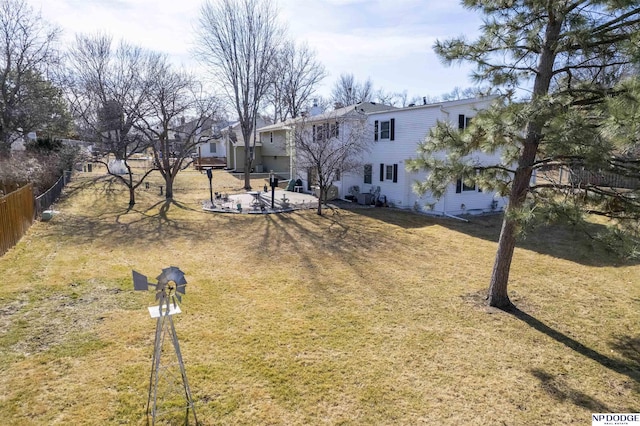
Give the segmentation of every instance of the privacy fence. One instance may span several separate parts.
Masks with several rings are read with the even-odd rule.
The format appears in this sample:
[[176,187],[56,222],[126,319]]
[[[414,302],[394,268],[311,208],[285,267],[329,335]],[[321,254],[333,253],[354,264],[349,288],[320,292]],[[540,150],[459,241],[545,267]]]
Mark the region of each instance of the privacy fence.
[[65,172],[61,178],[48,190],[39,196],[34,198],[33,188],[32,184],[26,185],[4,196],[0,196],[0,256],[7,252],[10,248],[14,246],[27,231],[36,217],[41,215],[44,210],[48,209],[55,200],[59,197],[64,186],[69,182],[70,178],[71,172]]
[[0,198],[0,255],[2,255],[17,243],[32,224],[35,216],[35,206],[33,192],[33,186],[29,184]]

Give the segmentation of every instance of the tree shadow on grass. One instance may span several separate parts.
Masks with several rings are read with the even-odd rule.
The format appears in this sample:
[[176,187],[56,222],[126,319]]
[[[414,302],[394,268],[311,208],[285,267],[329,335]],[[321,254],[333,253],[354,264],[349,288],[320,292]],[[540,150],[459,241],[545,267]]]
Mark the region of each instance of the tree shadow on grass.
[[[612,252],[601,242],[591,237],[607,231],[606,225],[589,223],[580,227],[567,224],[557,224],[541,226],[524,236],[518,238],[517,247],[523,249],[589,266],[603,267],[608,266],[628,266],[640,264],[640,260],[632,260],[624,259]],[[354,213],[405,228],[417,228],[436,225],[477,238],[497,243],[499,238],[503,216],[502,214],[479,216],[466,216],[467,222],[449,218],[429,217],[411,212],[382,208],[371,208],[367,209],[349,209]]]
[[407,229],[416,228],[421,228],[439,224],[440,219],[438,218],[417,214],[413,211],[405,210],[354,205],[350,203],[331,202],[339,209],[350,211],[350,212],[381,221]]
[[637,358],[630,357],[626,356],[627,360],[622,360],[611,358],[595,350],[588,347],[574,339],[550,327],[541,321],[518,308],[515,307],[504,311],[527,324],[536,330],[550,337],[560,343],[580,354],[598,363],[604,367],[619,374],[624,375],[628,377],[637,383],[640,383],[640,365]]
[[101,245],[127,245],[133,242],[151,244],[176,238],[186,238],[199,239],[203,238],[203,224],[199,225],[190,220],[182,220],[173,216],[170,212],[173,207],[184,210],[193,210],[174,200],[162,200],[152,205],[141,208],[137,205],[131,208],[122,206],[106,211],[94,216],[88,215],[71,215],[51,228],[51,232],[63,235],[77,244],[96,242]]
[[635,336],[622,336],[614,338],[609,344],[612,349],[620,354],[627,359],[630,363],[635,365],[635,370],[640,371],[640,335]]
[[540,369],[531,370],[532,375],[539,380],[543,390],[554,399],[561,402],[569,401],[575,405],[582,407],[593,413],[607,413],[613,411],[600,401],[578,390],[571,387],[559,376],[554,376]]

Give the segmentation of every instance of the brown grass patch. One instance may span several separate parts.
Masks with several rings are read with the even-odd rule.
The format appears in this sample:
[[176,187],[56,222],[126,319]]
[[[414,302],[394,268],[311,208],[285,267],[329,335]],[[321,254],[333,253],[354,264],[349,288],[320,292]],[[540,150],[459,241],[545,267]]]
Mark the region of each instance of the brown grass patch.
[[[13,424],[143,424],[155,325],[145,308],[154,301],[152,294],[132,292],[131,269],[155,277],[166,265],[180,266],[189,282],[181,313],[175,320],[200,421],[211,424],[587,424],[592,412],[638,412],[640,385],[638,347],[640,312],[640,266],[619,262],[580,234],[558,226],[521,243],[512,268],[511,293],[520,311],[509,313],[486,309],[482,303],[495,252],[499,218],[478,218],[469,223],[433,219],[390,209],[341,210],[318,217],[313,211],[253,216],[203,213],[200,202],[208,198],[208,179],[192,170],[179,174],[173,204],[160,197],[158,176],[152,177],[150,190],[138,190],[138,204],[127,211],[127,195],[123,188],[97,173],[73,181],[52,222],[35,224],[19,244],[0,259],[0,272],[5,279],[0,297],[0,353],[4,362],[0,368],[0,417]],[[243,183],[219,170],[214,175],[214,191],[240,191]]]

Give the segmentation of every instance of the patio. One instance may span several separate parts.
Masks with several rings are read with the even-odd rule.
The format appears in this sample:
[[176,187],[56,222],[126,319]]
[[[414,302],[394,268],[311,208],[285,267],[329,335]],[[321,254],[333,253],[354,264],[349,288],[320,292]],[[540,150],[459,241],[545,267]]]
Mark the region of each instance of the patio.
[[267,214],[287,212],[296,210],[317,208],[318,200],[314,195],[277,189],[274,194],[273,209],[271,206],[271,191],[266,192],[262,191],[251,191],[244,193],[228,195],[217,193],[213,200],[213,206],[210,200],[203,201],[203,210],[216,213],[255,214]]

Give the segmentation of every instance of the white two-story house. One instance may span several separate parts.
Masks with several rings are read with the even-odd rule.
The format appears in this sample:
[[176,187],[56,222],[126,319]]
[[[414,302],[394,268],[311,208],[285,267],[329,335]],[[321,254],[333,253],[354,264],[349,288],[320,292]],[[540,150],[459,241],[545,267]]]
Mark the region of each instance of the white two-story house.
[[[406,170],[405,164],[408,159],[416,158],[418,144],[424,140],[431,128],[435,126],[437,121],[448,121],[456,128],[463,129],[468,125],[477,111],[488,108],[494,97],[484,97],[408,107],[386,111],[367,113],[368,122],[374,133],[369,135],[371,139],[371,150],[367,154],[361,175],[349,174],[344,176],[341,181],[333,183],[338,186],[341,196],[347,195],[353,186],[358,186],[361,193],[375,192],[384,197],[388,204],[399,208],[412,209],[440,215],[453,215],[486,212],[503,209],[507,200],[493,193],[483,192],[478,187],[469,187],[460,179],[450,184],[444,196],[437,200],[429,194],[417,194],[413,188],[415,181],[425,181],[428,172],[411,173]],[[478,152],[472,155],[480,164],[496,164],[496,157]],[[446,156],[445,151],[439,155]]]
[[[493,193],[483,192],[477,187],[468,187],[462,180],[452,181],[443,197],[436,199],[429,194],[417,194],[414,190],[414,182],[426,180],[427,172],[409,173],[404,166],[409,159],[416,158],[418,147],[438,121],[449,121],[455,128],[464,129],[479,110],[486,109],[495,97],[484,97],[398,108],[372,103],[364,103],[353,105],[315,116],[292,119],[259,129],[261,142],[287,148],[289,177],[295,180],[301,180],[304,191],[314,193],[314,171],[298,165],[295,143],[295,132],[304,127],[320,128],[335,125],[340,138],[351,129],[350,120],[355,115],[365,121],[364,130],[359,133],[370,148],[360,156],[361,170],[338,174],[333,182],[339,198],[346,198],[354,193],[375,194],[386,201],[387,205],[404,209],[412,209],[427,213],[442,215],[470,214],[502,210],[507,200]],[[481,164],[493,164],[497,162],[496,157],[478,152],[472,155]],[[288,174],[280,171],[286,164],[285,158],[281,158],[276,169],[283,177]],[[438,155],[446,156],[445,152]],[[368,197],[358,197],[362,200]]]

